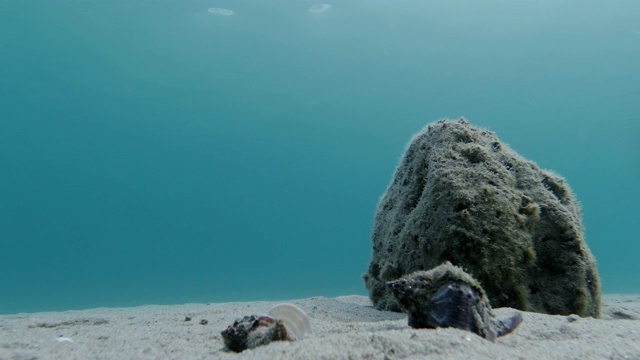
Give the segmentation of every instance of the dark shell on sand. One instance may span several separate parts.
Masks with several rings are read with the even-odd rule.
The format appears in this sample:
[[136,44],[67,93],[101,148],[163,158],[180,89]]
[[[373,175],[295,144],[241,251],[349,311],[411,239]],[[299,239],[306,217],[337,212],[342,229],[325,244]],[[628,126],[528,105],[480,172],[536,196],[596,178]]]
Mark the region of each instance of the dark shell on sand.
[[312,332],[310,320],[304,311],[295,305],[288,303],[283,303],[277,305],[270,309],[266,315],[249,315],[237,320],[225,330],[221,332],[222,337],[225,344],[228,349],[235,352],[239,352],[259,346],[268,344],[274,341],[294,341],[301,340],[307,334]]
[[221,332],[225,344],[229,350],[236,352],[240,352],[246,349],[254,348],[258,346],[265,345],[273,341],[287,340],[290,341],[294,340],[289,335],[285,327],[282,322],[267,315],[250,315],[237,320],[225,330]]
[[460,268],[447,262],[429,271],[418,271],[396,280],[387,283],[399,304],[408,315],[408,325],[414,328],[428,328],[451,327],[472,332],[493,342],[498,337],[505,335],[513,331],[522,321],[522,314],[516,313],[507,319],[495,319],[491,307],[484,291],[478,282]]

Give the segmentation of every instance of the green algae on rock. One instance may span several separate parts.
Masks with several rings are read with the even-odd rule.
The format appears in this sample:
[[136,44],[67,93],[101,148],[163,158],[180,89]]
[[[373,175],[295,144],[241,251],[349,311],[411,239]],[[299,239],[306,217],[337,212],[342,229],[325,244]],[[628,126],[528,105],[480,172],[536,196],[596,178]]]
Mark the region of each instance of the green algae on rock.
[[479,281],[492,305],[542,313],[599,317],[601,301],[600,283],[594,259],[585,241],[579,204],[565,180],[555,173],[541,169],[533,162],[523,158],[503,143],[490,131],[471,126],[464,118],[457,121],[440,121],[430,124],[412,138],[386,191],[378,203],[372,234],[372,259],[363,279],[376,309],[400,311],[400,307],[386,283],[411,272],[433,268],[446,261],[462,267]]

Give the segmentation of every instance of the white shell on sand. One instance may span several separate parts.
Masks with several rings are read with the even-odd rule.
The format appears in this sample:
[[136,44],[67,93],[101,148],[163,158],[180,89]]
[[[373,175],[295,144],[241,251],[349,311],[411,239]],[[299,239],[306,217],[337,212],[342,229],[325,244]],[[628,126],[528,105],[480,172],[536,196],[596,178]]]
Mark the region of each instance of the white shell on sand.
[[268,315],[283,322],[288,331],[290,331],[297,340],[301,340],[305,334],[310,333],[312,331],[309,317],[305,313],[304,311],[295,305],[290,303],[283,303],[275,306],[268,311]]

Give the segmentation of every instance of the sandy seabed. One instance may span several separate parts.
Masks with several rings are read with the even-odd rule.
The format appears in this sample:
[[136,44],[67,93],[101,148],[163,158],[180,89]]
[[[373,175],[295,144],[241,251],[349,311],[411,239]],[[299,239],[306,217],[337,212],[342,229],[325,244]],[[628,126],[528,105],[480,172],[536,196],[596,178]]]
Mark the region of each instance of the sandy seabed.
[[[372,308],[368,297],[354,295],[334,298],[318,297],[285,301],[299,305],[311,318],[313,333],[296,342],[277,342],[240,353],[228,352],[225,348],[220,333],[237,318],[247,315],[262,314],[278,302],[250,302],[195,304],[164,306],[156,305],[125,308],[101,308],[76,311],[29,313],[0,316],[0,359],[274,359],[640,359],[640,295],[608,295],[604,297],[602,319],[584,318],[573,316],[555,316],[523,312],[524,321],[514,333],[497,339],[494,344],[472,333],[455,329],[413,329],[407,326],[406,314],[378,311]],[[493,310],[498,317],[507,316],[516,310],[503,308]]]

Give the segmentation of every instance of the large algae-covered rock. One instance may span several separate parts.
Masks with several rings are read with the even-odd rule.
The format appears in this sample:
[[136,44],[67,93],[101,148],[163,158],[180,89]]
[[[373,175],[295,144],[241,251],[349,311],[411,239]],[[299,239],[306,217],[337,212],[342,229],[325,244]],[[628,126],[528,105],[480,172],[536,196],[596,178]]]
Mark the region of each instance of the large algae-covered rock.
[[446,261],[462,267],[481,283],[494,307],[510,307],[522,310],[553,314],[574,314],[598,317],[600,312],[600,285],[594,259],[584,240],[579,204],[563,178],[551,172],[539,169],[535,163],[524,159],[504,144],[490,131],[473,127],[464,118],[456,122],[442,121],[428,125],[411,140],[396,170],[391,183],[378,203],[372,236],[373,253],[369,268],[363,279],[376,309],[400,311],[399,306],[385,283],[417,270],[431,269]]

